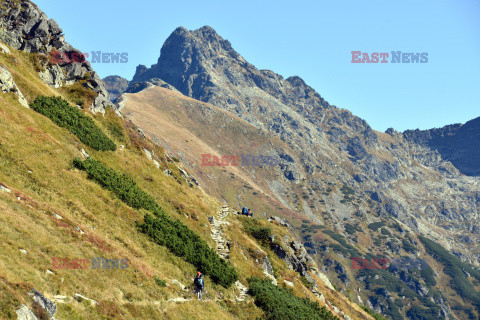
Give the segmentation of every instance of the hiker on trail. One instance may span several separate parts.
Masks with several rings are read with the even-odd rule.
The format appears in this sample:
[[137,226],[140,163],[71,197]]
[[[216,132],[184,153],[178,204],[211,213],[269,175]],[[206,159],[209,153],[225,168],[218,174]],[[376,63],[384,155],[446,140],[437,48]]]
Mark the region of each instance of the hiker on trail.
[[246,206],[244,206],[242,210],[242,215],[248,215],[248,210]]
[[251,209],[248,209],[248,215],[249,217],[253,217],[253,212],[252,214]]
[[203,274],[202,274],[199,272],[197,272],[197,275],[194,281],[195,289],[195,293],[197,294],[197,298],[200,300],[202,300],[202,293],[204,289],[204,283]]

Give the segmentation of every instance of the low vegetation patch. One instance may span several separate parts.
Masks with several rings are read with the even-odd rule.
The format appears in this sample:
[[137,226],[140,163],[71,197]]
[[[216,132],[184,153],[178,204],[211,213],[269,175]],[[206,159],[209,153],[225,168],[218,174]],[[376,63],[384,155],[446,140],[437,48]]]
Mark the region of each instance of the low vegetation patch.
[[322,232],[328,235],[334,240],[338,242],[340,244],[336,244],[330,245],[334,251],[341,253],[346,256],[351,257],[356,257],[360,256],[360,254],[358,250],[354,247],[346,242],[345,238],[341,235],[331,230],[325,230]]
[[368,225],[368,228],[372,230],[372,231],[376,231],[380,228],[386,225],[385,224],[385,223],[381,221],[379,222],[374,222]]
[[139,223],[138,227],[140,231],[146,234],[156,243],[160,245],[165,246],[174,254],[183,258],[188,262],[195,266],[201,272],[211,277],[212,281],[227,288],[237,280],[238,276],[236,270],[213,250],[209,247],[207,243],[185,225],[178,220],[174,221],[168,217],[163,209],[156,202],[152,197],[136,185],[135,181],[126,175],[117,173],[116,171],[90,158],[84,161],[77,158],[74,161],[74,165],[78,168],[87,172],[89,178],[95,181],[106,189],[111,191],[124,202],[130,206],[139,209],[141,208],[151,212],[154,216],[146,214],[143,223]]
[[476,307],[480,310],[480,294],[469,280],[467,274],[479,280],[480,280],[480,272],[461,260],[437,243],[429,239],[419,235],[419,238],[425,246],[426,251],[436,259],[436,260],[444,265],[444,272],[451,277],[450,283],[453,289],[463,298],[471,300]]
[[274,285],[269,281],[264,279],[253,278],[249,281],[250,287],[249,292],[255,299],[255,304],[264,311],[267,320],[295,320],[299,319],[310,320],[322,320],[339,319],[323,306],[320,306],[317,302],[313,302],[306,298],[297,297],[291,290],[278,287]]
[[80,141],[96,150],[109,151],[107,150],[115,151],[116,147],[115,143],[107,137],[93,121],[91,118],[83,114],[77,109],[69,105],[67,101],[59,97],[38,96],[30,105],[32,109],[51,119],[56,124],[69,130],[78,137]]

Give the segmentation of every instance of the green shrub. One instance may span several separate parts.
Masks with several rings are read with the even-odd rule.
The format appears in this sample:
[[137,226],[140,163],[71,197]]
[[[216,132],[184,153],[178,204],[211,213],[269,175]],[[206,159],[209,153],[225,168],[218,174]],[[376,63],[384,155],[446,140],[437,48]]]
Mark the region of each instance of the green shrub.
[[372,231],[376,231],[381,227],[385,226],[385,223],[381,221],[379,222],[375,222],[368,225],[368,228],[372,230]]
[[268,245],[269,243],[269,238],[271,235],[271,229],[266,227],[250,227],[248,230],[248,231],[254,238],[258,240],[263,244]]
[[361,230],[358,225],[355,225],[348,223],[346,224],[345,225],[345,231],[349,234],[351,235],[358,231],[360,232]]
[[156,284],[161,287],[166,287],[167,285],[166,281],[159,278],[155,276],[153,276],[153,278]]
[[78,168],[87,172],[89,178],[94,180],[106,189],[111,191],[124,202],[133,208],[142,209],[149,211],[155,215],[146,214],[143,223],[137,225],[140,231],[146,234],[156,243],[167,247],[172,253],[183,258],[188,262],[195,266],[201,272],[211,277],[212,281],[227,288],[237,280],[238,276],[236,270],[213,250],[209,247],[207,243],[185,225],[179,221],[171,220],[153,198],[136,185],[134,180],[125,175],[119,174],[101,163],[90,158],[82,162],[80,159],[76,158],[73,164]]
[[306,320],[338,320],[339,318],[333,315],[329,310],[315,302],[313,302],[306,298],[302,298],[295,296],[291,290],[278,287],[274,285],[269,281],[265,279],[261,280],[257,278],[253,278],[249,280],[250,287],[249,292],[255,299],[255,304],[264,311],[267,320],[295,320],[299,319]]
[[346,196],[353,195],[355,192],[352,188],[346,185],[345,185],[340,189],[342,193]]
[[421,276],[424,280],[426,285],[431,287],[436,286],[437,283],[434,274],[435,276],[435,274],[431,267],[430,267],[426,262],[425,265],[421,267],[420,272]]
[[390,230],[389,232],[387,228],[381,228],[380,231],[381,234],[386,236],[390,236],[391,235]]
[[133,179],[124,174],[119,174],[114,170],[97,161],[90,158],[84,161],[77,158],[75,158],[73,162],[75,167],[87,172],[88,178],[94,180],[106,189],[115,193],[117,197],[128,205],[136,209],[142,208],[155,214],[156,215],[164,215],[165,213],[163,209],[156,203],[155,199],[138,187]]
[[356,257],[360,256],[360,254],[356,248],[346,242],[345,238],[342,235],[338,234],[331,230],[324,230],[323,232],[339,243],[339,245],[330,245],[333,249],[342,253],[345,255],[348,255],[352,257]]
[[416,247],[415,246],[411,244],[409,240],[404,238],[403,240],[402,238],[402,245],[403,249],[407,252],[414,253],[414,254],[418,251]]
[[77,109],[69,105],[67,101],[59,97],[38,96],[30,105],[32,109],[51,119],[56,124],[69,130],[78,137],[80,141],[96,150],[109,151],[107,150],[116,151],[116,144],[108,138],[96,125],[91,118],[83,114]]
[[439,319],[439,315],[433,311],[434,310],[424,308],[419,306],[412,306],[407,312],[406,314],[410,320],[435,320]]

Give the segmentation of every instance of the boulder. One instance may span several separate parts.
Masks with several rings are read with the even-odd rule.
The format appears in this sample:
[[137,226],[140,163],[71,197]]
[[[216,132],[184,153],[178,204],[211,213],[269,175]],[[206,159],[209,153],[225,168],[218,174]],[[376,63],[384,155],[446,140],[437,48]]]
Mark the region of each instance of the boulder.
[[10,189],[2,184],[0,184],[0,192],[4,192],[9,193],[12,191]]
[[11,74],[7,69],[0,66],[0,90],[4,93],[14,92],[17,96],[20,104],[25,107],[28,108],[28,103],[19,89],[15,83],[13,78]]
[[2,53],[11,54],[11,52],[9,48],[5,44],[1,43],[0,44],[0,52]]
[[57,311],[57,306],[52,301],[48,299],[39,292],[37,290],[33,289],[30,295],[32,295],[33,300],[39,304],[48,314],[51,317],[53,317]]
[[55,88],[61,87],[62,86],[64,81],[65,81],[65,77],[64,73],[62,69],[59,65],[55,64],[46,67],[45,70],[39,72],[39,75],[42,80],[47,84]]
[[77,300],[79,302],[86,301],[93,305],[97,305],[98,303],[98,302],[92,299],[86,297],[80,294],[76,293],[75,292],[74,299]]
[[16,311],[17,315],[17,320],[38,320],[38,319],[30,309],[24,304],[22,304],[20,308]]

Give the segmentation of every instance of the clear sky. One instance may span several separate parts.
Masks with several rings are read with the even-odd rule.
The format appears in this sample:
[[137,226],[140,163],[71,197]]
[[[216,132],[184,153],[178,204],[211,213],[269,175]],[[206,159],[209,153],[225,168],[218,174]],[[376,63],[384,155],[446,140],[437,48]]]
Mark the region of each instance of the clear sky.
[[[320,1],[246,0],[209,1],[101,0],[66,1],[50,0],[33,0],[50,17],[56,20],[66,35],[66,40],[83,52],[99,51],[106,52],[128,52],[128,63],[122,64],[92,63],[101,77],[117,74],[131,80],[138,64],[150,65],[156,63],[162,44],[173,30],[180,25],[190,30],[210,25],[248,61],[260,69],[270,69],[285,77],[296,75],[301,77],[330,103],[349,110],[366,120],[374,129],[383,131],[392,126],[397,130],[440,127],[452,123],[465,122],[480,115],[480,0],[459,0],[349,1],[334,0]],[[381,63],[361,64],[351,63],[351,51],[374,52],[399,51],[406,52],[428,52],[428,63],[404,64]]]

